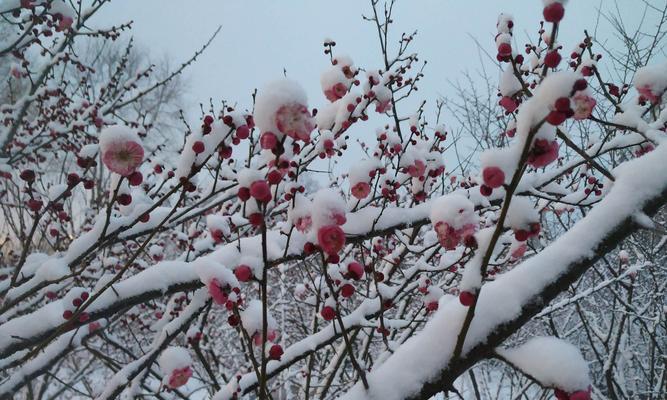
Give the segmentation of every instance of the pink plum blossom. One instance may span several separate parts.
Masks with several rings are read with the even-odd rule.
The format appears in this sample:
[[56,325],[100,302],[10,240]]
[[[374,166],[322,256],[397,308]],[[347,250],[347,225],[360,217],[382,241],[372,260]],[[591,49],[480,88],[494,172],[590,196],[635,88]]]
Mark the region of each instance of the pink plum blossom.
[[574,120],[583,120],[589,118],[596,103],[595,99],[583,93],[578,93],[573,97],[574,107]]
[[343,97],[347,92],[347,87],[343,83],[339,82],[331,87],[325,90],[324,93],[326,97],[329,101],[334,102],[339,99]]
[[345,243],[345,235],[343,231],[339,226],[335,225],[327,225],[319,228],[317,236],[319,245],[326,254],[331,255],[335,255],[344,247]]
[[311,115],[305,105],[296,103],[284,105],[277,110],[275,117],[275,122],[277,127],[280,132],[289,136],[296,140],[302,140],[308,142],[310,139],[310,134],[315,127],[315,124]]
[[102,160],[109,170],[123,176],[128,176],[136,171],[136,170],[143,161],[144,151],[142,145],[135,141],[127,140],[123,140],[110,143],[104,148],[102,155]]
[[192,376],[193,372],[190,366],[186,366],[186,367],[174,369],[171,373],[168,380],[167,386],[173,389],[185,385],[191,376]]
[[543,139],[536,139],[531,149],[527,160],[528,164],[535,168],[545,167],[558,159],[558,153],[559,147],[557,141],[550,141]]
[[351,194],[356,198],[360,200],[365,198],[370,194],[371,188],[369,184],[365,182],[357,182],[351,189]]

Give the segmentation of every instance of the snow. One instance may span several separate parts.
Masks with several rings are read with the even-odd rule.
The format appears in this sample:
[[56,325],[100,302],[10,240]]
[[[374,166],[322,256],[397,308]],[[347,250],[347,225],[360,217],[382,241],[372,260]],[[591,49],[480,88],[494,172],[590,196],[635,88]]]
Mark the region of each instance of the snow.
[[591,383],[589,376],[588,364],[577,347],[560,339],[553,337],[535,337],[530,339],[525,343],[517,347],[505,349],[496,349],[497,353],[512,364],[536,379],[544,386],[562,389],[567,392],[573,392],[581,390],[586,390]]
[[95,157],[98,152],[99,148],[99,144],[89,144],[82,146],[78,153],[79,157],[84,158],[91,158]]
[[445,222],[455,229],[463,228],[465,225],[477,223],[477,216],[474,211],[474,205],[469,199],[462,195],[457,193],[447,194],[434,200],[431,210],[430,216],[433,226],[438,222]]
[[345,216],[346,212],[346,204],[341,194],[337,191],[333,189],[320,189],[313,197],[312,204],[312,208],[315,212],[311,215],[314,229],[316,230],[324,226],[337,224],[337,216]]
[[[232,133],[232,128],[226,125],[221,120],[215,120],[211,125],[211,132],[206,135],[204,135],[201,129],[196,129],[190,133],[187,138],[176,167],[175,176],[180,178],[189,176],[193,167],[197,167],[202,165],[210,158],[220,145]],[[198,142],[204,143],[204,152],[196,153],[193,146]],[[233,112],[230,115],[235,122],[242,118],[238,113]]]
[[659,64],[646,66],[640,68],[636,71],[633,82],[636,88],[647,87],[655,94],[660,94],[667,90],[667,61]]
[[514,71],[511,67],[507,67],[502,73],[499,85],[499,90],[502,95],[510,97],[522,89],[522,85],[518,78],[514,75]]
[[528,225],[539,221],[539,213],[537,209],[536,210],[533,203],[529,198],[521,196],[514,196],[511,200],[505,222],[505,225],[517,229],[524,229],[528,228]]
[[557,99],[563,97],[570,97],[570,93],[576,80],[581,79],[581,75],[574,72],[560,71],[548,75],[534,91],[533,96],[526,101],[520,106],[517,118],[517,138],[521,138],[523,142],[532,128],[547,115],[550,109]]
[[141,141],[135,130],[132,129],[124,125],[112,125],[104,128],[99,135],[99,148],[102,153],[105,153],[115,143],[132,141],[141,144]]
[[[258,300],[251,300],[241,314],[241,321],[243,326],[251,337],[256,333],[262,334],[262,303]],[[276,319],[267,311],[268,330],[276,330],[278,326]]]

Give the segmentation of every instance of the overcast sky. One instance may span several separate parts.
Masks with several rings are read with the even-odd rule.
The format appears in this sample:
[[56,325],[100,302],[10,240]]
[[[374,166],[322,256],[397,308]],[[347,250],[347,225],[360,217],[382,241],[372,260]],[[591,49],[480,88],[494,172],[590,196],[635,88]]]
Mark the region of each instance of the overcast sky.
[[[166,55],[174,66],[187,58],[221,25],[222,30],[211,46],[187,72],[189,108],[191,114],[197,111],[199,102],[225,99],[250,108],[252,90],[282,75],[285,68],[288,77],[298,80],[308,91],[310,105],[316,107],[326,101],[320,89],[319,75],[330,63],[322,51],[323,38],[331,38],[337,41],[336,51],[350,55],[358,67],[377,68],[382,66],[375,27],[360,16],[371,14],[370,0],[342,0],[330,1],[308,0],[113,0],[97,19],[98,25],[134,21],[132,36],[156,58]],[[535,40],[542,14],[542,0],[398,0],[395,10],[394,44],[402,31],[419,30],[413,50],[429,63],[414,104],[425,98],[432,107],[438,95],[449,96],[453,91],[447,82],[460,79],[464,71],[473,71],[480,68],[480,58],[473,38],[477,39],[487,52],[495,54],[494,42],[496,18],[500,12],[512,13],[515,23],[515,42],[522,48],[528,37]],[[613,12],[614,0],[573,0],[568,3],[559,39],[565,46],[564,58],[582,38],[584,28],[597,33],[597,38],[609,37],[611,30],[608,22],[598,16],[598,8]],[[641,0],[617,0],[618,8],[629,26],[640,21],[643,9]],[[375,127],[364,127],[372,132]],[[400,110],[406,114],[413,110]]]
[[[132,35],[155,56],[166,54],[174,64],[187,58],[220,24],[222,31],[208,50],[189,71],[190,95],[198,101],[205,101],[208,97],[234,99],[246,105],[252,89],[271,79],[281,76],[284,68],[289,76],[300,81],[306,88],[312,103],[324,100],[319,88],[319,75],[329,62],[322,52],[322,40],[328,36],[338,42],[336,51],[351,55],[357,65],[367,67],[380,66],[379,46],[373,25],[362,20],[361,15],[370,13],[370,0],[344,0],[328,1],[306,0],[216,0],[112,0],[98,20],[110,23],[134,20]],[[403,31],[419,30],[415,48],[429,63],[420,95],[431,100],[439,93],[446,95],[449,89],[445,81],[460,78],[462,71],[477,69],[480,64],[472,36],[478,39],[488,52],[494,53],[495,22],[499,12],[510,12],[515,18],[515,37],[522,46],[529,32],[533,39],[541,16],[542,0],[399,0],[394,13],[396,21],[395,38]],[[568,3],[560,38],[568,52],[582,36],[584,27],[594,32],[597,24],[597,8],[612,6],[613,0],[573,0]],[[641,0],[618,0],[621,11],[630,25],[641,17]],[[609,34],[608,22],[600,21],[600,34]]]

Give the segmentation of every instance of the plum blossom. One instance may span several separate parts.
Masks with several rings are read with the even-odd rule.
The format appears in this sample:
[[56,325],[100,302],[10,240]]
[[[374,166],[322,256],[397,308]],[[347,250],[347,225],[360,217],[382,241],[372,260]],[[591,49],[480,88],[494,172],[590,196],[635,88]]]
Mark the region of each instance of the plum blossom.
[[434,201],[431,211],[431,221],[440,244],[447,250],[453,250],[461,243],[472,236],[476,232],[478,225],[478,219],[474,212],[474,206],[472,202],[464,196],[457,193],[447,195],[443,196]]
[[482,175],[484,183],[488,186],[494,189],[499,187],[503,185],[505,180],[505,175],[502,169],[498,167],[490,166],[483,169]]
[[339,82],[340,83],[335,83],[332,87],[325,90],[324,93],[326,97],[329,101],[333,102],[341,98],[347,93],[347,89],[345,85],[344,84]]
[[218,279],[214,278],[209,282],[207,286],[210,294],[216,304],[222,305],[226,304],[228,299],[228,295],[223,289],[222,285]]
[[337,225],[327,225],[319,228],[317,235],[318,243],[324,252],[329,255],[337,255],[344,246],[346,241],[344,231]]
[[370,185],[366,182],[358,182],[358,183],[351,187],[351,194],[356,198],[360,200],[366,198],[370,193],[371,189]]
[[[267,341],[271,342],[275,341],[278,335],[278,331],[274,329],[271,329],[267,330]],[[261,332],[257,331],[259,332],[255,332],[252,338],[255,345],[257,346],[261,346],[263,338]]]
[[192,376],[193,372],[190,366],[185,367],[176,369],[173,370],[168,379],[167,386],[173,389],[185,385],[191,376]]
[[512,98],[507,96],[503,96],[499,102],[499,104],[507,113],[511,113],[515,111],[518,107],[518,103]]
[[456,248],[459,243],[463,242],[464,239],[473,235],[477,228],[477,224],[467,224],[462,227],[457,229],[445,222],[441,221],[435,224],[435,230],[440,243],[446,250],[452,250]]
[[135,172],[142,162],[144,157],[144,149],[137,135],[128,128],[123,126],[116,125],[108,127],[101,132],[99,139],[102,162],[106,165],[108,169],[122,176],[128,176]]
[[390,100],[386,100],[382,101],[378,100],[377,99],[375,107],[375,111],[379,113],[384,113],[390,110],[391,109],[391,105]]
[[557,141],[549,141],[545,139],[536,139],[532,147],[528,156],[527,163],[535,168],[539,168],[544,167],[550,164],[554,161],[558,159],[558,153],[559,147]]
[[286,79],[281,79],[270,84],[259,90],[256,97],[254,117],[255,124],[262,134],[269,132],[276,136],[275,141],[267,135],[262,146],[266,148],[273,148],[285,134],[296,140],[302,140],[308,142],[310,138],[310,134],[315,127],[315,122],[307,106],[307,97],[305,91],[297,82]]
[[176,346],[172,346],[164,350],[160,356],[159,361],[160,370],[161,370],[164,376],[163,383],[168,387],[173,389],[185,385],[193,373],[191,366],[192,364],[192,360],[186,348]]
[[295,226],[298,231],[303,233],[307,232],[310,228],[312,224],[312,220],[310,216],[306,215],[298,218],[297,219],[295,223]]
[[640,95],[640,97],[652,103],[652,104],[656,104],[660,102],[660,95],[654,92],[651,86],[647,85],[645,85],[637,87],[637,90]]
[[574,109],[574,120],[583,120],[589,118],[596,104],[596,100],[584,93],[579,92],[573,97]]
[[277,110],[275,118],[277,127],[280,132],[285,134],[296,140],[310,141],[310,134],[315,127],[315,125],[311,115],[306,106],[296,103],[284,105]]

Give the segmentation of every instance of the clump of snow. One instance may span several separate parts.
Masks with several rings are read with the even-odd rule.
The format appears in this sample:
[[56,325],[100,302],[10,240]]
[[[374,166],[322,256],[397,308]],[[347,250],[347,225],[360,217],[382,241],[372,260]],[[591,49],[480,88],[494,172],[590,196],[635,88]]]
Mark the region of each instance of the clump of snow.
[[[124,125],[112,125],[104,128],[101,132],[98,139],[99,141],[99,148],[102,153],[106,153],[115,143],[122,142],[135,142],[141,144],[141,140],[135,131]],[[88,148],[85,153],[92,152],[93,148]]]
[[512,96],[519,91],[522,90],[522,85],[518,78],[516,77],[512,68],[508,66],[504,71],[501,77],[499,85],[499,89],[500,93],[504,96]]
[[170,346],[161,353],[158,361],[161,370],[165,375],[170,373],[175,369],[183,368],[192,364],[192,359],[187,349],[177,346]]
[[217,279],[220,284],[227,284],[232,287],[240,287],[239,282],[231,270],[223,265],[211,259],[211,258],[204,257],[193,261],[192,266],[200,278],[201,282],[207,285],[214,279]]
[[638,69],[634,78],[634,84],[639,93],[647,99],[654,103],[659,102],[660,98],[667,88],[667,62],[656,65],[646,66]]
[[[262,303],[258,300],[251,300],[241,314],[241,321],[243,326],[249,334],[251,336],[258,333],[261,334],[262,330]],[[278,325],[277,322],[267,310],[268,316],[267,314],[268,330],[271,331],[277,329]]]
[[79,151],[78,156],[82,158],[94,158],[97,153],[100,147],[96,144],[88,144],[83,146],[82,146],[80,150]]
[[332,225],[340,225],[345,222],[346,208],[346,204],[340,193],[333,189],[321,189],[314,195],[312,203],[312,210],[314,211],[311,215],[313,226],[316,230],[323,226]]
[[532,223],[538,222],[540,218],[538,210],[534,206],[533,202],[529,198],[521,196],[515,196],[511,199],[505,223],[507,226],[518,229],[523,229],[528,227]]
[[433,201],[431,209],[430,219],[434,225],[440,222],[445,222],[455,229],[459,229],[469,224],[476,224],[478,220],[477,216],[474,211],[474,204],[467,198],[461,194],[457,193],[453,193],[441,197]]
[[573,392],[587,389],[591,383],[589,375],[588,365],[577,347],[560,339],[553,337],[534,337],[518,347],[506,349],[496,349],[497,353],[518,368],[536,379],[544,386],[562,389],[567,392]]

